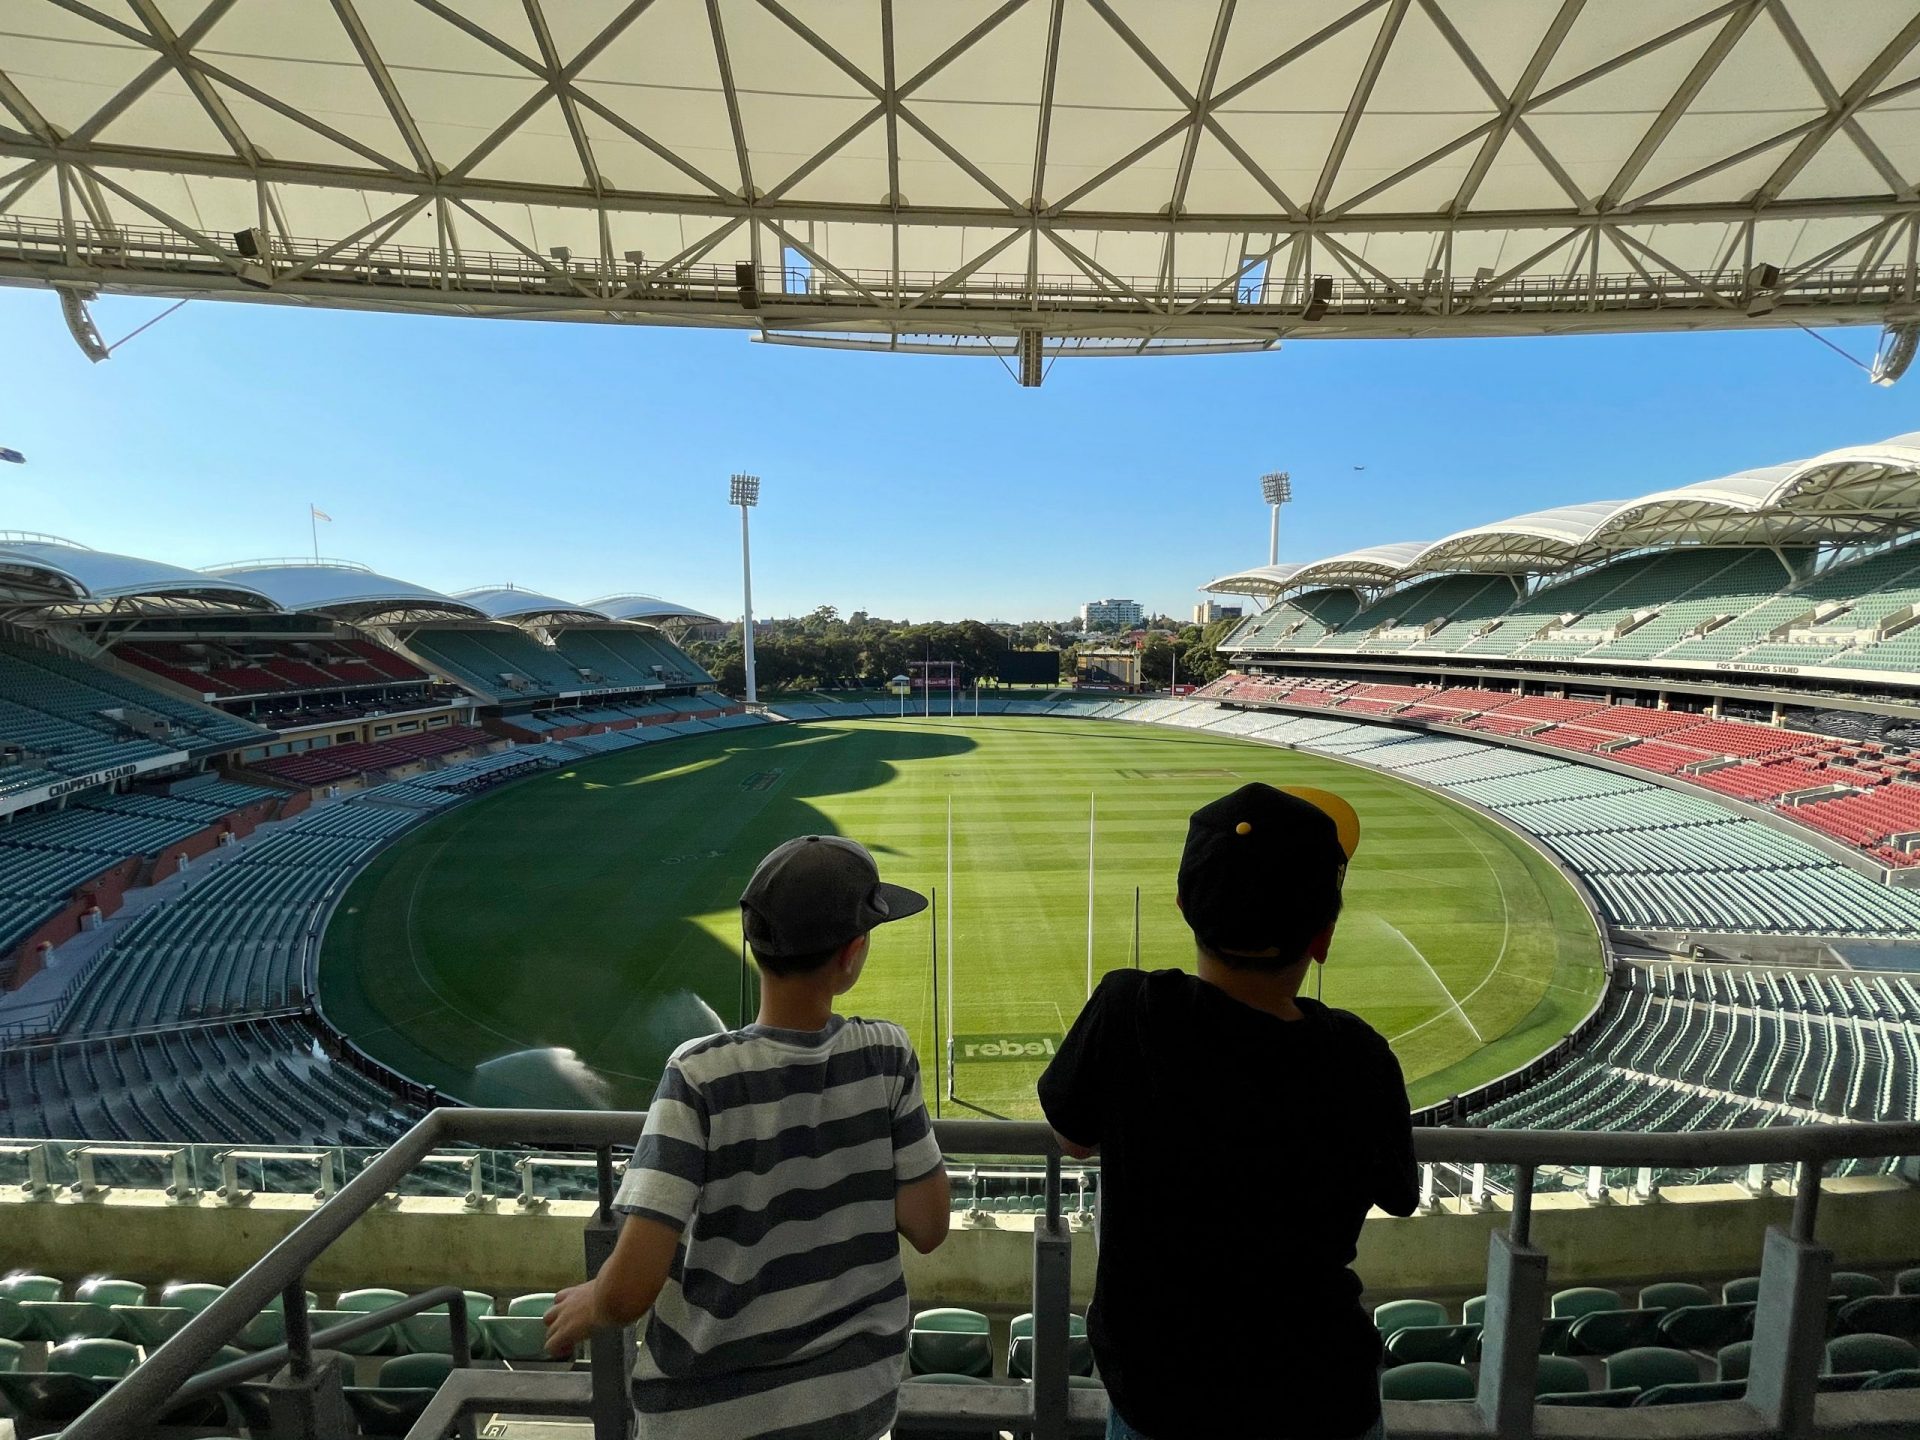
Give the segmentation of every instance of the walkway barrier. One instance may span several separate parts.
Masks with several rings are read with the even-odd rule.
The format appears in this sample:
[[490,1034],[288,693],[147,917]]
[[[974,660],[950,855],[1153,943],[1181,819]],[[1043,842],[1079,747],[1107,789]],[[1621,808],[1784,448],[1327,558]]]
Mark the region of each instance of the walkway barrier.
[[[1509,1229],[1489,1236],[1486,1308],[1476,1397],[1462,1401],[1388,1402],[1388,1432],[1397,1437],[1527,1440],[1537,1434],[1581,1440],[1640,1435],[1686,1440],[1912,1435],[1920,1432],[1920,1390],[1824,1394],[1819,1385],[1833,1254],[1815,1241],[1823,1165],[1838,1159],[1920,1155],[1920,1122],[1654,1134],[1424,1128],[1414,1132],[1420,1160],[1448,1167],[1515,1166]],[[1533,1180],[1539,1167],[1681,1168],[1792,1165],[1796,1173],[1791,1224],[1767,1231],[1749,1373],[1743,1399],[1625,1412],[1535,1408],[1535,1381],[1548,1303],[1546,1254],[1531,1245]],[[270,1382],[277,1431],[322,1440],[349,1440],[355,1431],[342,1397],[342,1361],[323,1347],[445,1300],[456,1332],[466,1320],[456,1292],[436,1290],[318,1335],[309,1332],[304,1279],[315,1259],[427,1158],[447,1146],[525,1145],[593,1151],[599,1203],[585,1233],[585,1272],[593,1275],[611,1252],[617,1231],[613,1151],[631,1144],[644,1126],[644,1113],[445,1109],[435,1110],[367,1166],[63,1433],[67,1440],[126,1440],[144,1434],[176,1393],[201,1395],[284,1364]],[[1103,1433],[1105,1394],[1068,1386],[1070,1227],[1062,1213],[1061,1156],[1046,1125],[945,1119],[934,1130],[947,1157],[1039,1158],[1045,1162],[1045,1212],[1035,1224],[1032,1261],[1033,1381],[1020,1386],[906,1386],[895,1436],[1017,1433],[1045,1440]],[[410,1433],[410,1440],[473,1436],[476,1417],[498,1413],[590,1417],[596,1440],[626,1440],[632,1418],[626,1375],[632,1335],[610,1328],[591,1337],[596,1363],[586,1373],[489,1370],[457,1366]],[[197,1372],[277,1296],[284,1304],[288,1345],[202,1375]]]

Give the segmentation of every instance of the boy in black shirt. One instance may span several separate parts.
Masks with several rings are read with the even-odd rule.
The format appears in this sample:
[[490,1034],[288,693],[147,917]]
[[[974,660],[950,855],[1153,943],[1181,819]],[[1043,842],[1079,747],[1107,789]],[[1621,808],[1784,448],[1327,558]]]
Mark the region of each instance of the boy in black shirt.
[[1311,965],[1327,960],[1359,821],[1347,802],[1326,792],[1250,784],[1193,814],[1178,877],[1178,902],[1197,942],[1197,976],[1177,970],[1110,972],[1096,989],[1038,1084],[1041,1104],[1065,1150],[1102,1159],[1100,1252],[1088,1332],[1112,1405],[1109,1440],[1179,1440],[1185,1436],[1326,1440],[1379,1435],[1379,1336],[1358,1302],[1362,1284],[1350,1268],[1362,1221],[1371,1207],[1409,1216],[1419,1198],[1408,1102],[1400,1067],[1386,1041],[1361,1019],[1298,994]]

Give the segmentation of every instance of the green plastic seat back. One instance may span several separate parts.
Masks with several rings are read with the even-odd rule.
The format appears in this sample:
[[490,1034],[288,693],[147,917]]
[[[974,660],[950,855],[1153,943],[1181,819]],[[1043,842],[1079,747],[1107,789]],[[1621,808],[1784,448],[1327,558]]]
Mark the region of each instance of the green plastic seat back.
[[21,1369],[25,1350],[25,1346],[19,1341],[11,1339],[0,1339],[0,1373],[11,1373]]
[[926,1309],[913,1317],[912,1329],[927,1331],[943,1331],[972,1334],[988,1334],[990,1327],[986,1315],[971,1310],[948,1307]]
[[121,1304],[128,1305],[145,1305],[147,1298],[147,1287],[137,1282],[110,1277],[97,1277],[82,1282],[75,1290],[75,1300],[105,1307]]
[[1569,1333],[1571,1350],[1577,1354],[1607,1355],[1633,1348],[1662,1344],[1660,1325],[1666,1311],[1636,1309],[1590,1312],[1576,1318]]
[[1829,1295],[1843,1296],[1850,1300],[1887,1294],[1886,1285],[1874,1277],[1860,1272],[1837,1271],[1831,1275],[1828,1287]]
[[1554,1318],[1569,1317],[1576,1318],[1597,1312],[1623,1309],[1619,1295],[1611,1290],[1598,1287],[1582,1286],[1562,1290],[1553,1294],[1550,1313]]
[[988,1378],[992,1372],[992,1352],[987,1334],[915,1329],[909,1332],[909,1367],[913,1374],[957,1374]]
[[1481,1332],[1479,1325],[1404,1326],[1391,1333],[1385,1341],[1386,1354],[1395,1364],[1421,1362],[1459,1364],[1469,1359]]
[[1899,1271],[1895,1279],[1895,1293],[1901,1295],[1920,1294],[1920,1266]]
[[199,1314],[224,1293],[226,1287],[220,1285],[192,1282],[173,1282],[162,1288],[161,1300],[163,1305],[184,1308],[191,1314]]
[[1537,1396],[1536,1404],[1550,1406],[1568,1406],[1586,1408],[1625,1408],[1631,1406],[1642,1392],[1638,1386]]
[[1875,1295],[1852,1300],[1841,1307],[1837,1317],[1837,1330],[1843,1334],[1879,1334],[1910,1338],[1920,1336],[1920,1295]]
[[1716,1366],[1718,1377],[1724,1380],[1745,1380],[1750,1372],[1752,1341],[1743,1340],[1723,1346],[1717,1353]]
[[1836,1337],[1827,1343],[1825,1374],[1877,1373],[1920,1367],[1920,1348],[1896,1336],[1872,1334],[1853,1334]]
[[1699,1368],[1691,1356],[1675,1350],[1651,1347],[1627,1349],[1606,1357],[1603,1363],[1607,1387],[1611,1389],[1634,1388],[1646,1389],[1665,1384],[1694,1383],[1700,1379]]
[[1486,1301],[1486,1297],[1482,1295],[1473,1297],[1464,1302],[1462,1308],[1462,1322],[1469,1324],[1484,1324]]
[[340,1311],[371,1313],[406,1299],[405,1293],[396,1289],[378,1288],[364,1288],[343,1293],[338,1297],[334,1308]]
[[1864,1388],[1870,1390],[1901,1389],[1920,1389],[1920,1367],[1886,1372],[1876,1376],[1868,1382]]
[[542,1318],[553,1305],[555,1298],[554,1292],[539,1292],[517,1296],[509,1301],[504,1312],[505,1316]]
[[109,1390],[111,1382],[74,1374],[41,1371],[33,1372],[0,1373],[0,1400],[23,1422],[22,1433],[35,1436],[59,1429],[79,1415]]
[[[367,1334],[346,1340],[332,1339],[324,1341],[322,1347],[348,1355],[367,1356],[394,1352],[392,1326],[383,1326]],[[309,1312],[310,1333],[316,1335],[340,1325],[361,1320],[366,1312],[337,1309],[317,1309]]]
[[552,1359],[545,1352],[546,1326],[539,1316],[480,1316],[477,1322],[492,1354],[503,1360],[526,1362]]
[[908,1376],[904,1383],[912,1384],[959,1385],[977,1386],[991,1384],[989,1380],[965,1374],[953,1373],[930,1373]]
[[[401,1319],[398,1328],[406,1349],[411,1352],[441,1355],[450,1355],[452,1348],[451,1318],[446,1303],[421,1313]],[[463,1291],[467,1306],[467,1318],[472,1357],[478,1358],[486,1355],[486,1332],[477,1325],[478,1319],[493,1313],[493,1298],[484,1292]]]
[[412,1428],[436,1393],[432,1387],[345,1387],[344,1395],[363,1436],[404,1437]]
[[1638,1306],[1643,1309],[1670,1309],[1712,1305],[1715,1298],[1706,1288],[1689,1282],[1667,1281],[1643,1287],[1638,1296]]
[[1756,1307],[1751,1303],[1741,1304],[1712,1304],[1684,1306],[1662,1312],[1659,1327],[1662,1342],[1677,1348],[1707,1352],[1750,1336]]
[[62,1282],[54,1277],[16,1272],[0,1278],[0,1295],[15,1301],[56,1301],[62,1299],[64,1288]]
[[94,1378],[115,1379],[124,1377],[140,1362],[138,1347],[126,1341],[100,1338],[89,1338],[71,1341],[54,1347],[48,1351],[46,1367],[49,1372],[71,1374]]
[[21,1302],[20,1307],[28,1316],[33,1335],[52,1344],[79,1338],[110,1338],[118,1336],[121,1324],[119,1317],[107,1308],[78,1301],[51,1301],[29,1300]]
[[[1010,1340],[1008,1371],[1010,1377],[1020,1379],[1032,1379],[1032,1360],[1034,1340],[1032,1336],[1022,1336]],[[1067,1367],[1070,1375],[1092,1376],[1094,1368],[1094,1361],[1090,1343],[1085,1336],[1069,1336],[1067,1351]]]
[[110,1308],[120,1321],[120,1333],[142,1347],[151,1350],[164,1343],[186,1323],[193,1312],[179,1306],[116,1305]]
[[1448,1318],[1445,1308],[1436,1302],[1420,1299],[1403,1299],[1384,1303],[1374,1308],[1373,1317],[1375,1326],[1383,1336],[1390,1336],[1399,1329],[1416,1326],[1438,1326],[1447,1323]]
[[1744,1399],[1746,1391],[1745,1381],[1693,1381],[1658,1385],[1645,1390],[1632,1402],[1635,1407],[1701,1403]]
[[1750,1303],[1757,1302],[1759,1296],[1760,1280],[1758,1276],[1748,1276],[1727,1281],[1722,1284],[1721,1298],[1723,1303]]
[[454,1367],[450,1355],[413,1354],[396,1357],[383,1362],[379,1371],[380,1388],[426,1388],[437,1389],[451,1373]]
[[1571,1331],[1579,1316],[1558,1316],[1547,1318],[1543,1323],[1539,1353],[1565,1355],[1571,1351]]
[[17,1302],[9,1297],[0,1295],[0,1339],[15,1339],[27,1333],[31,1326],[30,1319]]
[[1475,1384],[1469,1372],[1462,1366],[1428,1362],[1415,1362],[1388,1368],[1381,1375],[1381,1394],[1383,1399],[1407,1401],[1469,1399],[1475,1394]]
[[1578,1360],[1565,1356],[1543,1355],[1538,1358],[1535,1392],[1537,1396],[1556,1394],[1584,1393],[1592,1389],[1591,1380],[1585,1368]]

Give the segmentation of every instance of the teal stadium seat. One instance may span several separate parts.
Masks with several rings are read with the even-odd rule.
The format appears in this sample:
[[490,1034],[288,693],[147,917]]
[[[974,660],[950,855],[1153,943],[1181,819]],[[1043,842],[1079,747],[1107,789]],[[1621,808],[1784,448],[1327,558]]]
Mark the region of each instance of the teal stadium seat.
[[1899,1271],[1895,1280],[1895,1293],[1901,1295],[1920,1294],[1920,1266]]
[[1874,1277],[1860,1272],[1837,1271],[1832,1274],[1828,1288],[1829,1296],[1843,1296],[1849,1300],[1885,1295],[1887,1291],[1885,1284]]
[[1416,1362],[1387,1368],[1381,1375],[1381,1397],[1386,1400],[1411,1401],[1471,1399],[1475,1393],[1474,1380],[1464,1367],[1431,1362]]
[[346,1386],[345,1396],[363,1435],[382,1437],[403,1437],[409,1432],[454,1366],[450,1354],[416,1353],[391,1358],[380,1366],[378,1387]]
[[1920,1336],[1920,1294],[1910,1295],[1872,1295],[1849,1301],[1840,1308],[1836,1322],[1837,1331],[1842,1334],[1869,1333],[1899,1336],[1910,1340]]
[[1823,1373],[1833,1375],[1866,1373],[1877,1374],[1920,1367],[1920,1347],[1894,1336],[1869,1334],[1853,1334],[1836,1337],[1827,1343]]
[[19,1370],[22,1366],[26,1347],[19,1341],[8,1338],[0,1338],[0,1373],[11,1373]]
[[62,1282],[54,1277],[17,1272],[0,1278],[0,1297],[18,1302],[33,1301],[57,1301],[63,1297],[64,1287]]
[[1920,1389],[1920,1368],[1912,1368],[1885,1372],[1874,1377],[1862,1388],[1867,1390],[1912,1389]]
[[[252,1350],[267,1349],[285,1343],[284,1297],[276,1294],[265,1308],[243,1327],[236,1338],[238,1344]],[[306,1302],[309,1312],[317,1307],[317,1296],[312,1292],[306,1292]]]
[[1722,1287],[1721,1299],[1723,1303],[1752,1303],[1758,1301],[1760,1286],[1760,1277],[1750,1276],[1726,1281]]
[[1482,1332],[1479,1325],[1403,1326],[1385,1338],[1385,1352],[1393,1363],[1431,1362],[1453,1364],[1463,1363],[1476,1357]]
[[[451,1321],[447,1306],[443,1304],[424,1312],[402,1319],[397,1327],[403,1344],[407,1352],[440,1355],[450,1354],[452,1346]],[[486,1334],[477,1324],[478,1319],[494,1312],[494,1298],[482,1292],[462,1290],[466,1299],[471,1357],[483,1357],[486,1353]]]
[[1608,1355],[1634,1348],[1663,1344],[1661,1324],[1666,1312],[1661,1310],[1616,1310],[1596,1310],[1576,1317],[1569,1333],[1569,1348],[1573,1354]]
[[1604,1358],[1603,1365],[1607,1388],[1612,1389],[1638,1388],[1643,1390],[1666,1384],[1692,1384],[1700,1379],[1699,1367],[1691,1356],[1671,1349],[1643,1347],[1626,1350]]
[[1638,1296],[1638,1307],[1644,1309],[1676,1309],[1714,1304],[1714,1298],[1708,1290],[1701,1286],[1687,1282],[1667,1281],[1643,1287]]
[[1725,1380],[1746,1380],[1750,1370],[1752,1342],[1744,1340],[1725,1345],[1717,1352],[1716,1367],[1718,1378]]
[[1657,1406],[1743,1400],[1746,1393],[1745,1381],[1694,1381],[1692,1382],[1661,1384],[1645,1390],[1632,1401],[1634,1407]]
[[1575,1358],[1543,1354],[1538,1359],[1535,1388],[1536,1396],[1559,1395],[1585,1393],[1592,1389],[1591,1380],[1584,1366]]
[[1661,1342],[1678,1349],[1708,1352],[1750,1336],[1756,1307],[1751,1303],[1733,1305],[1719,1304],[1686,1305],[1662,1312],[1659,1327]]
[[[405,1299],[404,1291],[386,1288],[364,1288],[340,1294],[335,1305],[335,1311],[356,1314],[370,1314]],[[344,1353],[358,1355],[390,1354],[398,1349],[398,1340],[393,1326],[388,1326],[374,1333],[335,1347]],[[314,1329],[321,1328],[316,1320]]]
[[1403,1299],[1383,1303],[1375,1308],[1373,1315],[1375,1325],[1383,1337],[1390,1336],[1399,1329],[1417,1326],[1438,1326],[1446,1324],[1448,1317],[1444,1307],[1433,1301],[1421,1299]]
[[31,1320],[18,1302],[0,1294],[0,1340],[13,1340],[27,1333],[31,1327]]
[[[1012,1320],[1009,1329],[1008,1375],[1013,1378],[1028,1379],[1032,1378],[1033,1314],[1023,1313]],[[1094,1362],[1084,1316],[1069,1314],[1067,1363],[1070,1375],[1088,1377],[1094,1374]]]
[[1577,1318],[1594,1313],[1619,1310],[1622,1306],[1620,1296],[1614,1291],[1598,1287],[1582,1286],[1560,1290],[1552,1296],[1550,1313],[1553,1318]]

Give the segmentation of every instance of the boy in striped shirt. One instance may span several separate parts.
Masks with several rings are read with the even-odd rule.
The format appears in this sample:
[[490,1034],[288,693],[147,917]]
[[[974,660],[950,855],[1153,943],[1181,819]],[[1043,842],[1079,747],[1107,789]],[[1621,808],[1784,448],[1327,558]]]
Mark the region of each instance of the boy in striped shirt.
[[844,837],[804,836],[780,846],[763,860],[741,898],[744,931],[761,973],[761,1004],[753,1025],[685,1043],[670,1058],[615,1204],[626,1217],[613,1254],[592,1282],[560,1292],[547,1316],[549,1353],[565,1355],[596,1326],[631,1324],[650,1311],[632,1379],[639,1436],[689,1440],[873,1440],[890,1429],[896,1414],[910,1317],[897,1236],[929,1253],[947,1236],[951,1192],[923,1100],[916,1056],[899,1025],[833,1015],[832,1001],[858,982],[874,927],[924,910],[924,896],[881,881],[872,855]]

